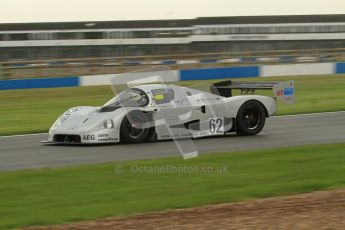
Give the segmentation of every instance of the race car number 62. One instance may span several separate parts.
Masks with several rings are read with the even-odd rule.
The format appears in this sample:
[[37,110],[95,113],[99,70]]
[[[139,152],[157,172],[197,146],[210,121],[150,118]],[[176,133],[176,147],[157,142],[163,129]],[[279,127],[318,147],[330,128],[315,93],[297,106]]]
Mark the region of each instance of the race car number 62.
[[222,118],[209,118],[209,130],[210,134],[223,134],[224,132],[224,119]]

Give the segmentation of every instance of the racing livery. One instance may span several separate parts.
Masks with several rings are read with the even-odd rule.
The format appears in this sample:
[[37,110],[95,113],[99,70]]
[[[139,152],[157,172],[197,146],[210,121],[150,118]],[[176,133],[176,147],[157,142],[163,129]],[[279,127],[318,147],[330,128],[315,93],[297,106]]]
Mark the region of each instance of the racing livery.
[[[216,83],[208,87],[208,92],[180,86],[163,84],[141,84],[132,86],[125,89],[101,107],[80,106],[69,109],[58,118],[49,131],[48,143],[88,144],[107,143],[135,143],[176,138],[195,138],[216,135],[238,134],[243,135],[256,135],[262,130],[265,124],[265,119],[275,113],[277,109],[277,98],[287,103],[294,103],[294,82],[290,81],[278,83],[266,82],[257,83],[243,82],[233,82],[229,80]],[[256,95],[254,94],[255,90],[273,90],[274,97]],[[233,96],[233,90],[240,90],[241,95]]]

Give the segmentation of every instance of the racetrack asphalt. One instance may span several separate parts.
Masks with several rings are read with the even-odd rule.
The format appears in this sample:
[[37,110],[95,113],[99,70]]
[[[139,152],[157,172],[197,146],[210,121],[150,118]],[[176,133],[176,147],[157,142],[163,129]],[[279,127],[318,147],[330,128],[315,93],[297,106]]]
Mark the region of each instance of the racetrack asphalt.
[[[163,157],[179,156],[180,155],[174,141],[170,141],[136,144],[126,144],[82,146],[69,146],[43,145],[39,142],[47,138],[47,134],[38,134],[34,135],[8,136],[0,137],[0,171],[27,169],[54,168],[59,167],[86,164],[92,164],[108,162],[149,159]],[[197,139],[193,141],[200,154],[206,153],[225,152],[231,152],[256,149],[260,149],[303,145],[310,144],[335,143],[345,142],[345,112],[332,112],[326,113],[272,117],[267,119],[264,130],[258,136],[227,136]]]

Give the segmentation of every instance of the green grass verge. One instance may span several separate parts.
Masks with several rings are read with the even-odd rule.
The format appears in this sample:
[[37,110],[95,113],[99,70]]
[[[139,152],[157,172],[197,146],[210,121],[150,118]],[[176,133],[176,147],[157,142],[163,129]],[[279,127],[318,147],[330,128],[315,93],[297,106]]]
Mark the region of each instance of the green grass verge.
[[[299,193],[343,187],[345,186],[345,144],[337,144],[317,145],[244,152],[240,153],[209,154],[193,159],[185,161],[178,157],[174,158],[106,164],[55,169],[33,170],[0,173],[0,229],[17,228],[26,226],[60,224],[69,222],[135,214],[169,209],[193,207],[208,204],[241,201],[251,199]],[[174,165],[174,167],[195,167],[199,169],[203,167],[211,167],[215,169],[224,165],[229,166],[229,171],[206,173],[179,173],[172,171],[165,173],[138,173],[134,172],[138,167],[147,168],[164,167],[168,165]],[[123,167],[124,171],[118,174],[115,169],[119,166]]]
[[[0,99],[1,103],[0,110],[0,135],[28,133],[46,132],[58,116],[69,108],[75,106],[89,105],[92,106],[100,106],[110,99],[113,95],[109,86],[99,86],[97,87],[61,88],[49,89],[20,90],[10,91],[0,91]],[[345,110],[345,75],[339,75],[337,76],[303,76],[272,78],[257,78],[245,79],[252,81],[281,81],[291,79],[296,80],[296,104],[291,106],[280,104],[278,115],[317,112],[334,111]],[[199,83],[198,81],[182,82],[183,85],[194,85]]]

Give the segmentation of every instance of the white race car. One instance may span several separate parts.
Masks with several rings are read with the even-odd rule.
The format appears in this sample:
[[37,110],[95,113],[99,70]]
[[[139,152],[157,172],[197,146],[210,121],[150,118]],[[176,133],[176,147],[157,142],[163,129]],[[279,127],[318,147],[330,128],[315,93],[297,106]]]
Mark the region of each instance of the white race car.
[[[88,144],[111,143],[137,143],[146,141],[161,140],[177,138],[195,138],[216,135],[238,134],[245,135],[256,135],[262,130],[265,124],[265,119],[276,112],[278,98],[288,103],[294,103],[294,85],[293,81],[277,83],[256,83],[224,81],[209,86],[210,92],[207,92],[181,86],[162,84],[144,84],[128,87],[101,107],[93,107],[83,106],[71,108],[60,116],[49,131],[48,143],[73,144]],[[258,89],[273,89],[274,97],[254,95],[254,91]],[[242,95],[232,96],[232,90],[239,89]]]

